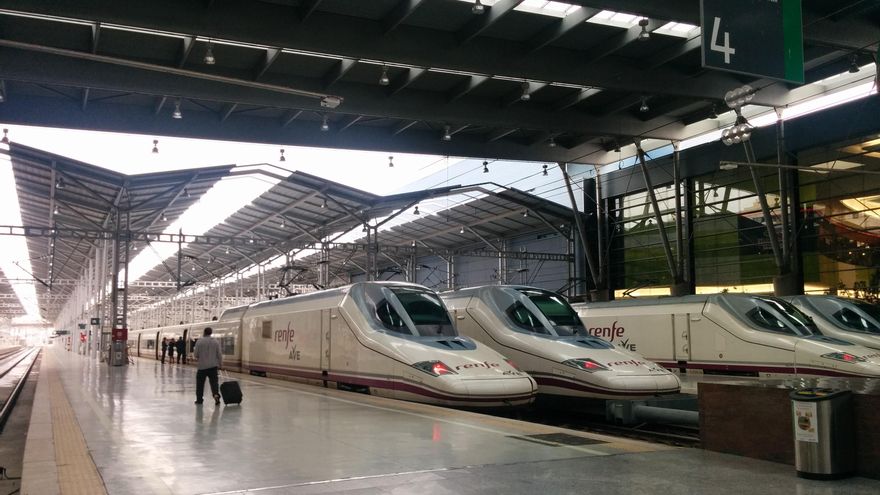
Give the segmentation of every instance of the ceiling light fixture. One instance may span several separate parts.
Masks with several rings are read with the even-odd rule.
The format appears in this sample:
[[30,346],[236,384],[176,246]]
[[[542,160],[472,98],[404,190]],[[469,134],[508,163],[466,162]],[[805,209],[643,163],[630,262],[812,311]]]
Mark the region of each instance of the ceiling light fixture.
[[174,110],[172,114],[172,118],[177,119],[181,119],[183,118],[182,113],[180,108],[181,100],[179,97],[175,102],[175,106]]
[[280,222],[280,228],[285,228],[285,222],[284,217],[281,217]]
[[225,252],[225,254],[229,254],[229,249],[230,248],[226,247]]
[[739,109],[750,102],[754,98],[755,91],[750,85],[744,85],[744,86],[727,92],[724,97],[724,100],[728,107],[735,110]]
[[163,222],[166,221],[167,221],[167,217],[165,213],[163,213],[161,218]]
[[57,180],[55,185],[56,189],[63,189],[65,186],[63,177],[59,177]]
[[735,125],[722,131],[722,142],[728,146],[744,142],[749,140],[752,132],[752,127],[744,118],[740,116]]
[[207,47],[205,55],[203,60],[206,65],[214,65],[216,62],[213,52],[212,48],[213,46],[212,42],[208,41]]
[[529,215],[528,209],[524,209],[522,215],[524,218],[527,218]]
[[362,232],[367,232],[368,230],[368,225],[365,223],[362,228]]
[[416,205],[413,212],[414,215],[420,215],[419,207],[420,206]]
[[3,130],[3,137],[0,141],[1,142],[4,144],[9,144],[8,134],[8,130],[9,129],[5,128]]
[[650,32],[647,31],[647,27],[649,23],[649,18],[643,18],[639,20],[638,25],[642,28],[638,36],[638,41],[645,41],[649,40],[651,36]]
[[476,15],[480,15],[484,13],[485,11],[485,7],[481,2],[481,0],[476,0],[472,8],[472,13]]
[[857,58],[857,54],[854,53],[850,55],[849,60],[849,68],[848,72],[851,73],[856,73],[860,71],[860,68],[858,64]]
[[721,136],[721,141],[728,146],[747,141],[750,139],[753,128],[742,114],[742,107],[750,102],[754,98],[755,91],[752,87],[748,85],[743,86],[727,92],[724,97],[725,102],[737,115],[736,119],[732,127],[723,130]]
[[321,206],[320,207],[322,208],[326,208],[327,206],[327,202],[325,198],[322,202]]
[[543,176],[548,176],[548,165],[544,164],[543,167]]
[[190,193],[187,188],[184,188],[184,193],[187,199],[191,197]]
[[57,205],[56,205],[53,210],[53,214],[56,215],[60,214],[59,213],[59,210]]
[[282,149],[280,149],[280,156],[279,161],[281,162],[285,162],[286,160],[285,156],[284,155],[285,151],[282,147]]
[[522,92],[520,98],[521,101],[529,101],[531,97],[530,92],[531,94],[531,87],[529,81],[522,81],[521,86]]
[[388,86],[390,83],[390,81],[387,70],[387,66],[383,64],[382,69],[381,75],[378,82],[380,86]]
[[445,125],[444,128],[444,132],[442,136],[442,140],[445,141],[451,141],[452,137],[451,134],[451,130],[449,125]]
[[641,104],[639,108],[639,112],[645,113],[649,111],[649,107],[647,103],[647,97],[642,97],[641,100]]
[[322,119],[322,123],[320,129],[322,132],[326,132],[329,130],[329,126],[328,119],[327,115],[325,114]]
[[393,156],[389,156],[388,159],[389,160],[388,165],[389,168],[393,168],[394,167],[393,160]]
[[548,146],[552,148],[554,148],[558,145],[557,144],[554,137],[551,136],[549,139]]
[[158,147],[158,140],[154,138],[153,143],[152,153],[156,154],[159,152]]
[[483,173],[489,173],[488,165],[488,161],[484,161],[483,164]]

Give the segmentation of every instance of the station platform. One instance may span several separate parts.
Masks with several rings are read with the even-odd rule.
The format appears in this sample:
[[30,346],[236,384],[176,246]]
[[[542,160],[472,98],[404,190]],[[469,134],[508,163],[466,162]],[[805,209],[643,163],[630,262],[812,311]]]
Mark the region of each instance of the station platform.
[[393,400],[232,373],[241,383],[245,401],[239,406],[194,405],[195,371],[192,367],[139,359],[129,366],[111,367],[54,346],[44,348],[25,451],[21,493],[31,495],[74,494],[308,494],[341,493],[356,495],[391,494],[553,494],[708,493],[880,494],[880,482],[859,477],[830,482],[799,479],[791,466],[730,455],[598,435],[469,412]]

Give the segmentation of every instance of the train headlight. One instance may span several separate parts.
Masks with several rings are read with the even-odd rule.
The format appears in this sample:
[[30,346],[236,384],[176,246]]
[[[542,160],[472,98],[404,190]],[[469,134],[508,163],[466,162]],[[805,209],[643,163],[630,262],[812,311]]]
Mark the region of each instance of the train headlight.
[[608,370],[608,368],[591,359],[587,358],[577,358],[575,359],[570,359],[562,362],[562,364],[584,371],[591,372],[606,370]]
[[436,361],[424,361],[413,364],[413,367],[433,376],[439,376],[453,374],[457,374],[457,373],[441,361],[434,360]]
[[843,352],[836,352],[832,353],[823,354],[821,357],[849,363],[864,362],[866,361],[866,359],[849,353]]

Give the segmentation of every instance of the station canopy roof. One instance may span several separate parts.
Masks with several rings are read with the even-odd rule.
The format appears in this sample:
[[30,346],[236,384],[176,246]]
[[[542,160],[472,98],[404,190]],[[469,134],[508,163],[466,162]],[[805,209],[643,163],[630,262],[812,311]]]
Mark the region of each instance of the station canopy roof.
[[[89,276],[84,276],[95,258],[95,252],[117,233],[115,210],[120,212],[119,236],[131,238],[129,259],[160,244],[176,246],[173,253],[138,280],[129,280],[130,310],[175,295],[179,290],[237,276],[253,290],[257,276],[283,296],[287,284],[318,284],[319,265],[326,263],[334,275],[362,272],[367,263],[365,224],[383,247],[378,264],[400,268],[411,254],[498,256],[495,239],[551,229],[565,234],[573,220],[572,210],[531,194],[489,183],[473,186],[449,186],[386,196],[377,195],[301,172],[278,176],[263,168],[223,166],[135,175],[122,174],[14,143],[10,151],[24,228],[7,231],[26,236],[42,316],[51,322]],[[277,184],[212,228],[195,235],[167,230],[219,180],[238,174],[253,174],[277,180]],[[0,287],[11,305],[15,300],[7,280]],[[246,271],[256,265],[263,266],[259,274]],[[323,243],[328,244],[326,254],[319,254]],[[339,277],[330,284],[340,285]]]

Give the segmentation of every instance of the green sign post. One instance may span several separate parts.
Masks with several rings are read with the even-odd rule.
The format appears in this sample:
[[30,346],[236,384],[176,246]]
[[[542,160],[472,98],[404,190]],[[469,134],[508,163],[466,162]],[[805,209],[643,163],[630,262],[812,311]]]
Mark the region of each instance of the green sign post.
[[803,84],[804,80],[801,0],[701,0],[702,42],[702,66],[710,68]]

